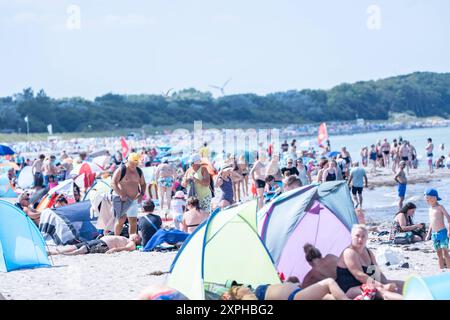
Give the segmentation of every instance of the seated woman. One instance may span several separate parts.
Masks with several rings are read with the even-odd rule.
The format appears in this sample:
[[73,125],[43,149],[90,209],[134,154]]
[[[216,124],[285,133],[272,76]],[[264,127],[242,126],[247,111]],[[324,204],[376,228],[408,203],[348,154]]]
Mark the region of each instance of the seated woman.
[[136,234],[131,234],[129,238],[121,236],[116,236],[110,235],[104,236],[99,239],[84,242],[74,245],[68,245],[61,248],[56,248],[56,251],[50,251],[48,255],[55,255],[59,254],[68,255],[77,255],[93,253],[112,253],[124,251],[132,251],[136,250],[136,246],[141,243],[141,238]]
[[187,201],[187,207],[188,211],[184,215],[183,219],[181,223],[181,230],[188,233],[192,233],[199,225],[209,217],[209,214],[204,211],[200,209],[200,204],[198,199],[194,197],[190,197]]
[[404,206],[396,215],[394,219],[391,234],[391,240],[394,239],[397,233],[406,232],[412,232],[414,236],[413,237],[412,242],[417,242],[424,241],[426,236],[425,223],[414,224],[412,219],[413,219],[415,212],[416,206],[414,203],[408,202]]
[[327,278],[309,286],[306,288],[299,287],[298,284],[288,282],[280,284],[264,285],[260,285],[254,290],[246,286],[232,286],[227,292],[222,295],[222,300],[349,300],[349,299],[333,279]]
[[393,281],[387,280],[380,270],[373,253],[366,247],[368,236],[368,231],[364,225],[356,224],[352,228],[351,235],[352,239],[349,247],[345,249],[339,258],[336,271],[336,281],[340,287],[346,294],[349,298],[353,299],[363,294],[362,285],[367,285],[377,290],[376,297],[388,300],[397,300],[402,299],[402,295],[403,281]]
[[302,283],[302,287],[305,288],[310,286],[325,279],[329,278],[336,279],[336,270],[338,259],[336,255],[329,254],[323,257],[320,251],[311,244],[307,244],[304,246],[305,258],[312,268],[305,276]]

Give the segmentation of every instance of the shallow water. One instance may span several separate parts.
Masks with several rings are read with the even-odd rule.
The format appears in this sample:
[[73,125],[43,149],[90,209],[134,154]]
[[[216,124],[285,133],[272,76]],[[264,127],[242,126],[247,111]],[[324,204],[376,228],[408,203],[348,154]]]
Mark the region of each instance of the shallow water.
[[[366,216],[375,221],[389,221],[393,219],[398,209],[398,202],[397,187],[379,187],[373,190],[365,190],[363,194],[363,207],[366,212]],[[414,221],[417,223],[423,222],[428,223],[428,206],[424,197],[424,191],[428,188],[433,188],[437,189],[442,200],[440,202],[450,213],[450,195],[449,188],[450,180],[437,180],[432,183],[412,184],[407,186],[407,190],[404,203],[409,202],[413,202],[417,207]]]

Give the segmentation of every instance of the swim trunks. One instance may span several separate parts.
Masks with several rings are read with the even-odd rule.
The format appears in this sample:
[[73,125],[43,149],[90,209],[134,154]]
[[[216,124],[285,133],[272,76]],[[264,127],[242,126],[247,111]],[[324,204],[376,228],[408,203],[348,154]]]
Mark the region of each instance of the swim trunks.
[[400,184],[402,183],[398,184],[398,196],[403,198],[405,197],[407,184]]
[[114,218],[118,219],[127,213],[132,205],[133,205],[133,200],[127,198],[125,201],[122,201],[118,195],[112,195],[112,206],[111,208],[113,212]]
[[298,288],[294,290],[289,296],[287,300],[294,300],[296,294],[302,290],[302,288]]
[[266,291],[267,291],[269,285],[267,284],[265,285],[261,285],[256,288],[254,292],[258,300],[265,300]]
[[79,249],[84,246],[86,246],[87,250],[87,253],[106,253],[109,249],[109,248],[105,242],[101,240],[90,240],[92,241],[82,242],[75,245],[76,248]]
[[363,188],[364,187],[355,187],[353,185],[351,190],[353,195],[356,195],[358,192],[358,194],[362,194]]
[[265,182],[265,181],[258,179],[256,181],[257,188],[264,188],[266,183]]
[[436,251],[440,249],[448,249],[449,244],[449,240],[447,230],[446,228],[442,229],[437,232],[432,232],[432,234],[431,238],[433,242],[433,246]]

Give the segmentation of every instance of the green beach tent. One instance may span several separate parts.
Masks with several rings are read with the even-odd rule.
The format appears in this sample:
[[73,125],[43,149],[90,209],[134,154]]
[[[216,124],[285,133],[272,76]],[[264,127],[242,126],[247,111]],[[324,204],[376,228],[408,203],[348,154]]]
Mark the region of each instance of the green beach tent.
[[231,280],[257,287],[258,285],[280,283],[279,277],[269,254],[259,237],[255,229],[256,200],[213,213],[210,218],[197,228],[184,243],[173,263],[168,281],[168,285],[192,300],[205,300],[205,284],[217,284],[224,285],[227,281]]

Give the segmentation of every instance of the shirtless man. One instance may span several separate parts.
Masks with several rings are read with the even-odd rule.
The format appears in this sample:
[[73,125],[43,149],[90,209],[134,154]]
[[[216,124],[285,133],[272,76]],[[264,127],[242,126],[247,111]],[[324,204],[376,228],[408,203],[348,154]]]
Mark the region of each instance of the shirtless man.
[[390,149],[390,145],[386,138],[385,138],[381,146],[381,148],[383,159],[384,167],[389,167],[390,163],[389,159]]
[[[134,205],[136,200],[140,204],[146,189],[146,184],[141,170],[138,166],[140,156],[136,153],[131,153],[128,157],[127,165],[122,165],[117,168],[113,175],[111,186],[113,190],[112,199],[112,208],[113,214],[116,220],[114,230],[114,234],[118,236],[121,234],[124,224],[128,216],[128,218],[130,227],[129,234],[137,234],[137,210],[128,210]],[[123,170],[125,170],[125,174],[123,174]]]
[[399,164],[399,168],[395,176],[394,175],[394,180],[398,183],[398,187],[399,205],[399,211],[403,207],[403,203],[404,199],[406,193],[407,181],[406,175],[404,170],[406,166],[406,162],[402,160]]
[[[443,270],[445,267],[450,270],[450,258],[449,254],[448,249],[450,234],[450,216],[444,207],[437,202],[442,200],[439,196],[437,190],[433,189],[428,189],[425,193],[426,200],[430,207],[429,210],[430,227],[426,236],[426,240],[432,239],[434,248],[436,250],[440,269]],[[445,225],[444,218],[445,217],[448,223],[448,230]]]
[[141,243],[141,238],[136,234],[131,234],[129,239],[125,237],[121,236],[114,236],[110,235],[104,236],[100,239],[93,240],[79,243],[75,245],[68,245],[61,248],[56,248],[56,251],[49,251],[49,255],[55,255],[59,254],[68,255],[76,255],[94,253],[107,253],[107,254],[124,251],[132,251],[136,250],[136,246]]
[[57,181],[58,168],[55,165],[56,157],[53,155],[46,159],[48,160],[44,160],[43,168],[44,184],[46,186],[48,186],[49,182],[49,177],[53,177],[53,181]]
[[34,186],[36,190],[42,189],[44,181],[43,180],[43,173],[42,175],[43,168],[44,158],[45,160],[45,155],[41,154],[38,159],[35,160],[32,166],[32,171],[34,178]]
[[410,157],[409,159],[410,153],[410,149],[408,141],[403,141],[403,142],[399,149],[399,153],[401,161],[404,161],[406,164],[407,173],[409,176],[410,161]]
[[15,206],[19,208],[28,216],[29,216],[32,221],[38,226],[39,226],[41,213],[31,207],[30,202],[30,196],[28,192],[24,192],[19,196],[17,204],[15,202]]
[[176,173],[174,169],[168,162],[168,158],[163,158],[162,163],[158,165],[155,174],[155,178],[158,184],[159,197],[160,201],[160,207],[163,211],[165,203],[170,212],[170,207],[172,192],[172,187],[174,183],[176,177]]
[[258,159],[254,164],[249,174],[251,177],[255,185],[257,190],[258,208],[259,209],[263,208],[264,203],[264,199],[265,179],[266,166],[265,162],[266,158],[264,153],[261,153]]

